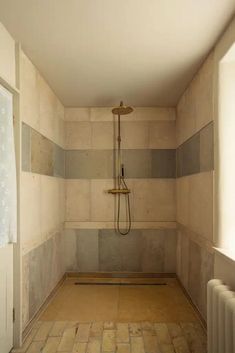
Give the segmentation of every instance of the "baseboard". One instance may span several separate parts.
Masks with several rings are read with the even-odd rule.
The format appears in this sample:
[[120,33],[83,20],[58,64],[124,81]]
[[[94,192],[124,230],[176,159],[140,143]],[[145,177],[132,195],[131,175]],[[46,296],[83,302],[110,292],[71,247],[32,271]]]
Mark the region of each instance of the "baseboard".
[[190,303],[194,310],[196,315],[198,318],[205,333],[207,332],[207,325],[206,321],[202,315],[197,307],[192,300],[189,294],[182,283],[178,276],[177,275],[175,276],[183,292]]
[[177,274],[173,273],[153,273],[133,272],[120,272],[116,271],[118,272],[66,272],[66,277],[77,278],[125,278],[175,278]]
[[27,336],[30,332],[33,326],[40,316],[45,310],[48,305],[55,295],[58,290],[62,285],[66,278],[66,273],[65,273],[56,285],[44,302],[37,311],[34,315],[33,317],[28,323],[23,331],[22,336],[22,342],[24,342]]

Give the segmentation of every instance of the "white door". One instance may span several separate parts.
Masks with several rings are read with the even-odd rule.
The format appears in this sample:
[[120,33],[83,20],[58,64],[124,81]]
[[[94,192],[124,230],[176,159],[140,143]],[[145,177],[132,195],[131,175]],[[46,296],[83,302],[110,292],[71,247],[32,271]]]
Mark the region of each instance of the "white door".
[[13,346],[13,245],[9,244],[4,247],[0,248],[0,353],[9,353]]
[[[14,177],[15,158],[14,157],[13,116],[12,109],[13,99],[12,94],[0,86],[0,246],[0,327],[0,353],[9,353],[13,346],[13,247],[12,242],[16,240],[11,237],[15,233],[12,228],[15,224],[12,220],[14,217],[12,212],[14,204],[11,201],[10,197],[14,195],[15,188]],[[13,175],[11,180],[11,175]]]

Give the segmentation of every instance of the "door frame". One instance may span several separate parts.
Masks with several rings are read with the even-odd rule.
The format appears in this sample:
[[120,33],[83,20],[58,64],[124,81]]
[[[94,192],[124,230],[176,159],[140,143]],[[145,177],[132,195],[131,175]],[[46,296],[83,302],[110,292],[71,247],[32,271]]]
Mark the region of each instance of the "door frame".
[[13,333],[13,347],[16,348],[20,347],[22,343],[22,251],[21,247],[20,226],[20,187],[21,153],[21,130],[20,107],[20,82],[19,78],[20,68],[20,44],[16,43],[15,46],[15,57],[16,79],[16,85],[14,86],[2,77],[0,75],[0,84],[5,88],[11,93],[13,94],[13,110],[14,132],[15,147],[16,165],[17,189],[17,243],[13,243],[13,306],[14,310]]

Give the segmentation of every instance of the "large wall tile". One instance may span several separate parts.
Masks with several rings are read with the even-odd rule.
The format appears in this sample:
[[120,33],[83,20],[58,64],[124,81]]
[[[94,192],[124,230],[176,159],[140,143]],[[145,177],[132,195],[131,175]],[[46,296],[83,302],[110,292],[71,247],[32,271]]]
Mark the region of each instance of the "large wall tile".
[[21,194],[20,203],[21,214],[20,215],[20,226],[22,246],[24,251],[29,248],[36,246],[41,242],[41,230],[40,207],[41,207],[40,198],[41,186],[40,175],[23,172],[21,174],[21,190],[24,190]]
[[181,177],[176,180],[176,193],[177,207],[176,205],[177,211],[177,221],[182,224],[184,225],[188,225],[189,223],[189,193],[190,177]]
[[62,277],[64,273],[64,265],[62,259],[62,238],[60,233],[56,233],[54,236],[39,246],[35,248],[26,255],[24,257],[24,261],[28,261],[27,262],[29,269],[28,277],[23,277],[23,281],[29,282],[27,283],[23,283],[23,286],[28,286],[29,320],[32,319],[46,299]]
[[51,175],[53,175],[53,143],[48,139],[34,130],[31,130],[31,170],[33,173],[37,173],[50,176]]
[[90,121],[90,108],[65,108],[65,120],[68,121]]
[[101,230],[99,233],[99,261],[100,271],[121,271],[122,269],[122,257],[120,243],[120,239],[116,232],[113,230]]
[[66,180],[66,221],[90,221],[90,209],[91,205],[90,198],[90,180]]
[[53,176],[60,177],[65,177],[65,151],[59,146],[55,144],[53,144]]
[[200,135],[200,171],[209,171],[214,169],[214,133],[213,129],[214,127],[213,123],[211,123],[201,130]]
[[178,148],[177,153],[177,176],[179,177],[192,174],[198,173],[200,170],[200,134],[196,134],[186,142]]
[[39,94],[40,122],[40,130],[41,134],[42,134],[51,140],[55,142],[55,130],[57,122],[57,101],[56,97],[46,82],[42,77],[43,76],[38,75]]
[[96,271],[115,271],[138,272],[153,272],[158,273],[175,272],[176,268],[176,231],[163,229],[159,230],[133,230],[125,237],[121,236],[113,229],[107,229],[95,230],[84,229],[82,230],[66,230],[64,235],[65,239],[66,269],[69,271],[91,272]]
[[92,135],[92,149],[113,149],[116,142],[117,141],[114,141],[115,137],[116,125],[115,126],[113,122],[93,122],[91,123]]
[[144,230],[143,233],[143,237],[142,262],[142,266],[143,272],[157,272],[159,273],[164,272],[164,230],[157,231],[155,230]]
[[98,230],[77,230],[77,239],[76,237],[77,243],[76,242],[77,248],[77,252],[78,270],[81,272],[94,272],[99,270],[99,263],[98,240]]
[[152,171],[151,176],[154,178],[175,178],[176,174],[176,153],[174,149],[160,149],[158,150],[153,150],[151,151],[152,165]]
[[175,149],[176,147],[176,130],[175,121],[156,121],[154,122],[150,122],[149,125],[149,148],[154,149]]
[[115,199],[113,195],[108,193],[108,190],[113,188],[114,184],[113,180],[109,179],[110,180],[91,180],[91,220],[94,221],[113,221],[114,219],[114,213]]
[[122,144],[122,148],[127,149],[144,149],[148,148],[149,142],[149,126],[148,122],[134,121],[136,122],[121,122],[121,132]]
[[151,179],[145,180],[134,180],[134,196],[133,217],[134,221],[175,221],[176,212],[175,201],[176,203],[175,192],[175,180],[171,179]]
[[70,150],[85,149],[90,149],[91,147],[91,123],[89,122],[66,122],[65,125],[65,143],[66,149]]
[[141,150],[129,149],[131,150],[126,150],[122,151],[122,161],[124,165],[125,175],[126,178],[151,178],[152,176],[152,168],[151,151],[146,149],[145,150]]
[[22,124],[22,139],[21,143],[22,143],[21,149],[22,153],[22,166],[21,166],[23,171],[31,171],[31,130],[29,126],[23,123]]
[[201,173],[191,176],[190,180],[189,191],[189,225],[191,229],[205,238],[212,241],[213,239],[213,172],[204,172],[206,173]]
[[21,94],[20,107],[22,119],[25,123],[38,130],[39,130],[40,126],[39,111],[39,90],[37,78],[37,70],[25,54],[21,50],[20,59],[21,57],[20,74]]
[[59,179],[42,175],[41,178],[40,202],[41,206],[40,215],[41,213],[41,227],[43,242],[56,232],[60,231],[62,226],[61,219],[60,214],[61,216],[61,210],[60,187],[60,181]]
[[214,258],[213,249],[208,247],[208,243],[207,243],[201,239],[200,235],[194,233],[187,228],[179,224],[178,237],[178,247],[180,247],[180,253],[178,253],[179,259],[178,258],[179,265],[177,273],[183,285],[200,312],[203,318],[206,320],[207,296],[207,285],[208,281],[214,277]]
[[70,150],[66,152],[66,178],[71,179],[81,178],[86,179],[104,179],[113,177],[113,152],[110,150],[87,150],[81,151],[83,150],[74,151]]
[[189,138],[214,119],[213,114],[213,73],[214,51],[212,51],[201,67],[197,74],[192,81],[179,101],[177,108],[177,118],[176,122],[177,126],[177,144],[180,145]]
[[78,271],[78,265],[77,246],[77,234],[76,230],[72,229],[67,229],[63,231],[64,243],[64,250],[63,254],[64,256],[65,270],[71,272]]

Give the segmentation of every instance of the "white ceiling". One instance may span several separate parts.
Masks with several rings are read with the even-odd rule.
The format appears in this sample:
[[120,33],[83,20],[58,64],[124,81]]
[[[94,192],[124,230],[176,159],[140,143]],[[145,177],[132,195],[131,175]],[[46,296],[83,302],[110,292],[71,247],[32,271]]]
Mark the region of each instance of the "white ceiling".
[[114,106],[122,99],[128,104],[135,106],[171,106],[176,104],[178,99],[200,64],[230,19],[235,9],[235,0],[0,0],[0,19],[15,39],[21,42],[24,50],[46,79],[63,103],[67,106]]

